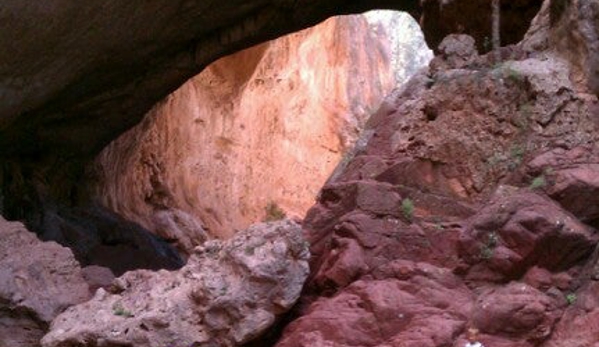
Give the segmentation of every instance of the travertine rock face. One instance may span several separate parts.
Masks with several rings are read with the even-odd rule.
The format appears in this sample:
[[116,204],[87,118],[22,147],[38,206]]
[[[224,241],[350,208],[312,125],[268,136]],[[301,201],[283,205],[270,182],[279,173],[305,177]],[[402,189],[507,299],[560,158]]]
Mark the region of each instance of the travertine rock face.
[[141,270],[129,272],[115,281],[110,293],[100,288],[93,299],[85,303],[71,308],[54,320],[49,334],[44,337],[42,345],[46,347],[91,346],[134,346],[138,347],[189,346],[238,346],[258,336],[274,323],[276,317],[290,309],[299,297],[304,282],[308,274],[308,245],[303,237],[301,228],[296,223],[287,220],[266,224],[255,225],[225,242],[219,241],[209,241],[202,247],[197,247],[185,267],[175,272]]
[[227,237],[254,222],[277,217],[278,209],[291,217],[301,217],[312,204],[318,191],[347,148],[354,142],[367,118],[391,89],[428,61],[430,55],[416,24],[407,14],[387,11],[360,16],[349,16],[333,18],[318,26],[250,49],[219,60],[156,107],[141,124],[111,144],[98,158],[96,167],[99,179],[95,195],[105,205],[177,244],[186,253],[209,236]]
[[82,276],[81,270],[71,251],[53,242],[42,242],[32,233],[26,230],[22,224],[17,222],[7,222],[0,215],[0,347],[32,347],[39,346],[39,341],[54,318],[69,306],[83,302],[90,297],[89,287]]

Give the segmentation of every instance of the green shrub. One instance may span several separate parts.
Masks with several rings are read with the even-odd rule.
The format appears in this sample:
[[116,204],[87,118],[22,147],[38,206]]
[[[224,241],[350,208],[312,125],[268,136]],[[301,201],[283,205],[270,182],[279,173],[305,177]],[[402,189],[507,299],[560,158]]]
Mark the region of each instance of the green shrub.
[[567,297],[565,297],[568,304],[569,305],[570,305],[574,304],[577,300],[577,295],[574,293],[570,293],[565,296]]
[[546,184],[545,176],[541,175],[535,178],[534,178],[529,187],[531,189],[538,189],[544,187]]
[[414,208],[414,204],[412,200],[408,198],[406,198],[402,200],[402,207],[401,205],[402,212],[405,218],[411,221],[413,217],[415,206]]
[[281,220],[285,218],[286,218],[286,213],[280,208],[276,202],[272,201],[265,206],[265,217],[263,221],[265,222],[269,222]]
[[112,308],[113,310],[113,314],[117,316],[118,316],[127,317],[125,318],[133,317],[133,314],[129,311],[124,308],[120,303],[115,303]]

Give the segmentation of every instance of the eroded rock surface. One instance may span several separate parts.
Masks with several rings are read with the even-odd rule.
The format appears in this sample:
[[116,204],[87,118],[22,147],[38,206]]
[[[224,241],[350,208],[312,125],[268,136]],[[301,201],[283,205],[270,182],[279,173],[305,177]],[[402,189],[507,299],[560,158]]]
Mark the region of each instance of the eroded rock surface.
[[81,270],[71,251],[53,242],[42,242],[19,222],[7,222],[0,215],[0,347],[30,347],[39,346],[39,341],[46,331],[51,321],[68,307],[86,301],[91,295],[88,285],[82,275]]
[[[477,55],[472,39],[461,36],[448,36],[428,72],[415,77],[402,89],[388,99],[367,124],[366,130],[347,163],[342,163],[320,193],[318,203],[309,212],[304,224],[312,246],[311,275],[295,319],[287,326],[276,346],[512,346],[596,345],[597,276],[599,272],[593,198],[588,194],[589,207],[574,197],[577,192],[594,191],[599,174],[594,169],[598,147],[597,98],[589,84],[578,83],[574,60],[546,45],[544,52],[529,50],[533,32],[521,45],[502,48],[500,64],[493,55]],[[437,315],[437,307],[443,307],[443,314]]]
[[54,320],[49,334],[43,338],[43,347],[92,346],[238,346],[258,336],[274,323],[277,316],[289,310],[298,298],[308,273],[309,246],[304,239],[300,226],[288,220],[275,223],[256,225],[225,242],[209,241],[204,246],[196,248],[187,265],[178,271],[170,272],[164,271],[152,272],[144,270],[129,272],[115,281],[110,292],[99,289],[93,299],[85,303],[71,308]]
[[95,197],[106,206],[177,244],[178,249],[186,253],[209,237],[227,237],[255,222],[276,218],[275,211],[294,217],[303,217],[327,177],[355,141],[369,116],[391,90],[426,64],[431,56],[417,25],[406,13],[380,11],[367,14],[332,18],[317,26],[255,47],[218,60],[155,108],[142,123],[109,145],[95,162]]

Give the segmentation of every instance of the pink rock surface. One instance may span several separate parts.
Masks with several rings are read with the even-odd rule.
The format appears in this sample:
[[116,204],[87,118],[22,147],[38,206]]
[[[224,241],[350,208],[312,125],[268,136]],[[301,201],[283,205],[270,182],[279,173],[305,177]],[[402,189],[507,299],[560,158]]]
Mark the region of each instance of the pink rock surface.
[[134,346],[138,347],[173,346],[239,346],[260,335],[273,324],[277,316],[289,310],[298,298],[308,273],[308,245],[302,235],[301,228],[295,223],[286,220],[267,224],[255,225],[225,242],[213,240],[195,249],[186,266],[177,271],[169,272],[165,270],[154,272],[143,270],[131,271],[115,280],[109,292],[99,289],[90,301],[70,308],[53,321],[49,332],[42,340],[43,347],[98,346]]
[[[349,146],[353,143],[366,120],[395,85],[395,69],[403,66],[392,64],[393,29],[373,25],[363,16],[346,16],[329,19],[316,27],[251,48],[215,62],[156,107],[142,123],[105,149],[96,162],[100,179],[95,193],[103,204],[170,240],[175,240],[181,250],[188,252],[206,237],[228,237],[252,223],[269,219],[268,207],[274,205],[290,217],[302,217],[312,204],[319,189]],[[164,213],[185,214],[188,222],[171,218],[169,223],[164,223]]]
[[0,216],[0,347],[32,347],[39,346],[39,341],[54,318],[70,306],[86,301],[91,296],[87,285],[83,278],[81,270],[71,251],[53,242],[42,242],[19,222],[8,222]]

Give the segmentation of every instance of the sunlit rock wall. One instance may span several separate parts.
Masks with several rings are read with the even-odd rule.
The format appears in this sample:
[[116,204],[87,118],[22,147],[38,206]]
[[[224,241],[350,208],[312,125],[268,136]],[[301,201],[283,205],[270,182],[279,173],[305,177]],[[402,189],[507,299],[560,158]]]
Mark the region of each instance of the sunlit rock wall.
[[314,201],[315,196],[348,147],[352,145],[365,121],[390,91],[429,60],[431,54],[425,46],[417,24],[407,15],[397,12],[377,13],[332,18],[317,26],[226,57],[214,63],[154,108],[142,123],[109,145],[98,158],[93,168],[94,196],[103,204],[177,244],[181,250],[188,250],[208,237],[226,237],[256,221],[280,218],[282,214],[301,218]]

